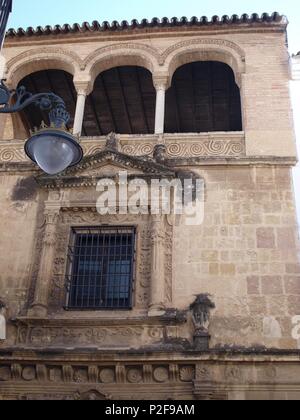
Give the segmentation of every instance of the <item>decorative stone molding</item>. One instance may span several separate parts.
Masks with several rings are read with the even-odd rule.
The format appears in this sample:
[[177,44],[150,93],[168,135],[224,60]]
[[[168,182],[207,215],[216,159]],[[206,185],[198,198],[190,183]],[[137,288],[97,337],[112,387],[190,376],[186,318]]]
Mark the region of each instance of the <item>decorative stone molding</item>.
[[45,316],[48,311],[48,302],[49,294],[48,296],[53,267],[54,251],[54,247],[56,243],[56,238],[57,224],[59,217],[60,207],[54,208],[47,208],[44,213],[45,221],[41,252],[37,280],[35,287],[34,301],[30,310],[29,313],[34,316]]
[[242,79],[242,74],[245,73],[245,53],[240,47],[230,41],[215,39],[205,39],[193,39],[181,42],[168,48],[163,54],[164,60],[164,65],[167,69],[170,78],[172,78],[178,67],[193,61],[220,61],[230,66],[234,73],[237,84],[241,87]]
[[207,45],[216,45],[220,47],[224,47],[230,49],[240,56],[241,60],[245,62],[245,51],[235,43],[231,41],[222,39],[199,38],[197,39],[192,39],[181,42],[171,46],[165,50],[161,56],[164,63],[167,60],[169,56],[177,50],[194,45],[200,46]]
[[147,45],[134,43],[123,43],[119,44],[113,44],[99,49],[90,54],[85,60],[85,70],[90,74],[93,84],[98,74],[113,67],[125,65],[135,65],[144,67],[152,73],[154,72],[155,68],[158,68],[160,60],[160,55],[157,50]]
[[[165,134],[163,138],[166,148],[167,157],[172,158],[213,157],[240,157],[246,155],[245,146],[245,139],[243,133],[205,133],[196,135],[182,134],[171,135]],[[149,156],[153,155],[154,148],[157,144],[157,136],[118,136],[120,152],[127,155],[139,157],[142,156]],[[0,163],[21,162],[29,161],[24,152],[24,141],[18,142],[4,142],[0,143]],[[97,154],[104,150],[106,143],[106,139],[102,137],[93,139],[82,138],[81,141],[85,156],[89,156]]]
[[[279,354],[275,351],[249,353],[229,352],[192,353],[185,354],[172,351],[172,362],[166,362],[171,353],[157,353],[154,361],[152,352],[136,354],[130,352],[112,356],[113,353],[98,353],[93,348],[93,362],[89,361],[89,355],[85,352],[73,353],[67,350],[63,356],[56,352],[50,356],[46,351],[14,353],[16,361],[8,360],[0,360],[0,398],[31,400],[47,399],[51,400],[110,399],[132,399],[132,395],[137,399],[158,399],[163,398],[209,400],[225,400],[238,397],[245,399],[271,392],[277,392],[295,396],[300,394],[300,387],[295,378],[299,377],[299,354]],[[274,372],[281,372],[276,377],[276,390],[274,391]],[[67,357],[69,362],[63,362],[61,358]],[[273,372],[269,376],[271,363]],[[226,376],[226,386],[223,384]]]
[[215,304],[210,300],[210,296],[205,294],[198,295],[194,303],[189,307],[192,312],[192,318],[195,329],[194,336],[194,345],[197,350],[201,351],[205,351],[209,349],[209,342],[210,338],[209,334],[210,314],[211,310],[215,309]]
[[[17,345],[23,348],[34,348],[39,349],[46,346],[48,348],[62,348],[66,347],[87,348],[95,346],[104,350],[118,347],[123,349],[130,348],[134,349],[153,348],[153,350],[167,348],[168,344],[168,340],[173,341],[175,349],[191,348],[187,341],[173,336],[179,337],[181,325],[185,324],[186,320],[186,316],[175,311],[173,315],[167,312],[164,316],[156,317],[137,316],[138,311],[125,318],[116,317],[112,319],[104,318],[98,312],[97,317],[92,315],[88,318],[79,317],[71,318],[66,313],[54,319],[38,318],[21,318],[15,322],[18,328]],[[101,375],[107,377],[106,372]],[[172,330],[169,329],[171,324]]]
[[[195,157],[205,157],[212,156],[219,157],[226,156],[237,157],[245,155],[245,143],[243,140],[235,139],[226,139],[226,134],[223,139],[225,140],[217,138],[215,139],[207,137],[206,139],[204,134],[201,139],[199,135],[199,141],[195,142],[185,141],[179,141],[173,142],[165,136],[167,157],[174,158],[182,157],[186,158]],[[122,145],[122,152],[136,156],[143,155],[152,155],[155,144],[149,143],[140,144],[132,143]]]
[[17,145],[6,143],[6,145],[0,145],[0,162],[2,163],[17,162],[23,162],[27,161],[27,159],[24,150],[24,145],[22,148],[22,144],[18,145]]
[[8,79],[8,83],[16,87],[20,80],[27,76],[27,75],[36,71],[43,70],[45,69],[45,64],[48,64],[48,68],[64,70],[73,75],[80,72],[85,69],[83,62],[76,53],[59,47],[55,48],[51,47],[44,48],[30,49],[18,55],[7,62],[6,71],[6,78]]
[[[29,366],[25,364],[18,365],[18,377],[13,374],[16,368],[12,365],[7,364],[4,366],[0,367],[0,381],[3,383],[9,383],[17,381],[30,383],[39,382],[50,385],[54,383],[59,386],[64,383],[73,384],[80,384],[82,388],[88,387],[92,384],[99,386],[115,385],[124,383],[128,384],[160,384],[173,382],[190,384],[195,380],[196,368],[194,364],[189,365],[165,364],[166,365],[158,364],[153,365],[149,364],[138,364],[134,367],[129,365],[120,364],[116,364],[110,367],[106,365],[100,365],[90,366],[85,363],[79,368],[75,365],[63,365],[59,364],[54,368],[45,364],[33,364]],[[39,374],[43,371],[42,378]],[[179,373],[174,375],[175,371]],[[107,394],[101,394],[106,396],[108,398]]]

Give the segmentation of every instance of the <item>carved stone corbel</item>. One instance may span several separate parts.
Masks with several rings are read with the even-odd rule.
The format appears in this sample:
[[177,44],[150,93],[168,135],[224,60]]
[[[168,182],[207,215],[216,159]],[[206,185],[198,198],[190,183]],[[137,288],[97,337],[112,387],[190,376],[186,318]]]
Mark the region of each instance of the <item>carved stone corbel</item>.
[[210,335],[209,334],[210,314],[211,310],[215,309],[215,304],[210,300],[210,296],[207,294],[199,294],[194,303],[189,307],[192,312],[192,318],[194,325],[195,329],[194,336],[194,346],[196,350],[203,351],[207,351],[209,348]]

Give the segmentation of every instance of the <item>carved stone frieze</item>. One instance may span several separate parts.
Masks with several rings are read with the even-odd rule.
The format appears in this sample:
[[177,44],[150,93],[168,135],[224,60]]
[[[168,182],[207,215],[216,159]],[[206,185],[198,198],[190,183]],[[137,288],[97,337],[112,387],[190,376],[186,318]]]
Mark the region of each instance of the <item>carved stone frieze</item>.
[[166,327],[160,326],[140,326],[136,324],[131,326],[119,326],[121,327],[111,326],[80,327],[72,326],[50,326],[46,327],[38,326],[23,327],[19,330],[18,339],[18,344],[26,346],[43,347],[67,346],[76,345],[80,347],[85,347],[93,345],[103,348],[111,348],[115,346],[124,347],[139,348],[142,339],[145,346],[154,345],[157,343],[162,342],[167,333]]
[[[245,149],[244,145],[241,141],[233,140],[215,140],[211,139],[211,140],[200,141],[191,143],[189,142],[166,143],[166,149],[167,157],[172,158],[181,158],[219,156],[224,156],[237,157],[245,154]],[[144,155],[152,155],[155,145],[156,144],[127,144],[122,146],[122,151],[135,156]]]
[[41,363],[36,365],[19,365],[19,370],[20,374],[16,377],[11,374],[15,369],[14,365],[0,366],[0,371],[2,374],[0,381],[3,383],[12,382],[31,382],[54,383],[61,386],[64,384],[81,384],[85,386],[90,383],[96,384],[111,385],[120,383],[137,384],[146,383],[161,384],[170,382],[187,383],[192,383],[195,379],[196,365],[190,365],[190,366],[174,364],[167,365],[158,364],[152,365],[151,363],[134,365],[126,364],[116,364],[109,367],[105,365],[90,365],[84,364],[79,367],[75,365],[57,365],[55,368],[50,365]]
[[[227,134],[211,133],[208,135],[200,134],[187,137],[183,134],[174,136],[165,134],[164,139],[166,147],[166,158],[173,158],[213,157],[240,157],[246,155],[244,134]],[[157,140],[155,136],[147,138],[140,137],[130,140],[130,135],[126,139],[120,138],[120,152],[127,155],[139,157],[144,156],[152,156]],[[0,163],[23,162],[29,162],[24,152],[24,142],[11,143],[7,143],[0,145]],[[101,153],[107,145],[106,140],[101,139],[87,140],[83,139],[82,144],[85,156],[91,156]]]

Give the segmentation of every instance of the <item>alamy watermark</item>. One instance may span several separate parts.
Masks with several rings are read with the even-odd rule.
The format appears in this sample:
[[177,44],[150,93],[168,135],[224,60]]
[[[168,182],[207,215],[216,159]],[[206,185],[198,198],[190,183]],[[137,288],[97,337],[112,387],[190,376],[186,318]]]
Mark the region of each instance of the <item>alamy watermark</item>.
[[117,183],[113,178],[108,178],[100,180],[97,185],[97,190],[100,194],[97,200],[96,206],[97,210],[100,215],[114,215],[118,214],[123,215],[129,214],[136,215],[165,215],[184,216],[184,221],[187,226],[198,226],[202,224],[204,220],[204,182],[201,178],[185,177],[170,180],[166,179],[151,179],[148,183],[145,179],[135,177],[131,180],[126,171],[120,171]]

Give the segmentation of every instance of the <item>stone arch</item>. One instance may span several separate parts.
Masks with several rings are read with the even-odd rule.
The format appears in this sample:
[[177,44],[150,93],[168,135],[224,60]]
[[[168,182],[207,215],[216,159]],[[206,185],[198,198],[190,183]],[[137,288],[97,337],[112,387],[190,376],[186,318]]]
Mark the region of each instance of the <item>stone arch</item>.
[[84,64],[76,53],[58,48],[38,48],[40,49],[29,50],[15,57],[8,62],[6,68],[6,74],[7,82],[10,87],[16,87],[22,79],[30,74],[38,71],[51,69],[56,70],[63,70],[73,75],[73,76],[84,70]]
[[88,56],[85,61],[86,71],[90,76],[92,85],[93,85],[98,75],[103,72],[112,68],[122,66],[133,66],[144,67],[152,73],[159,67],[160,59],[160,55],[158,51],[152,47],[140,44],[122,44],[112,45],[98,49]]
[[239,46],[229,41],[214,39],[194,39],[192,40],[184,41],[168,48],[163,54],[162,58],[164,65],[167,69],[171,80],[178,67],[197,61],[217,61],[222,62],[230,66],[234,73],[236,82],[240,88],[241,86],[242,73],[245,73],[245,53]]

